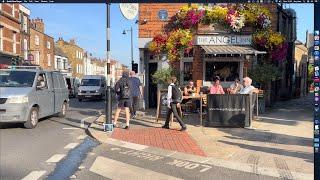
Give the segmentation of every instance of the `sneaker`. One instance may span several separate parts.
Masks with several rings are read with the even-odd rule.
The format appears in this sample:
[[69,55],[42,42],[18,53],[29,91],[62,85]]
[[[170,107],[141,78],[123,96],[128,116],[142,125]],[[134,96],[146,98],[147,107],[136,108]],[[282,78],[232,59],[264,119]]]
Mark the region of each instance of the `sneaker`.
[[163,126],[162,127],[162,128],[167,129],[169,129],[169,126],[165,125]]
[[126,125],[124,129],[129,129],[129,126]]
[[181,128],[180,131],[184,131],[188,128],[185,126]]

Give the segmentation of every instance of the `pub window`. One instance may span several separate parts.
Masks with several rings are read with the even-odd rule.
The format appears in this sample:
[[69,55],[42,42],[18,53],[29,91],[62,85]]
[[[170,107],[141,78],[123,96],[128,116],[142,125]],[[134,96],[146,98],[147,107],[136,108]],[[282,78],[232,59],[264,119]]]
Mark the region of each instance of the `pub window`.
[[192,62],[184,62],[184,66],[183,69],[184,67],[183,76],[183,81],[186,82],[191,81],[192,79],[192,68],[193,70]]
[[185,52],[184,55],[184,57],[193,57],[194,56],[194,52],[193,49],[188,52]]
[[215,76],[219,76],[222,82],[225,81],[234,81],[234,80],[237,76],[239,79],[239,62],[206,62],[205,65],[205,81],[213,81],[213,80]]
[[0,30],[0,51],[3,51],[3,32],[1,27]]

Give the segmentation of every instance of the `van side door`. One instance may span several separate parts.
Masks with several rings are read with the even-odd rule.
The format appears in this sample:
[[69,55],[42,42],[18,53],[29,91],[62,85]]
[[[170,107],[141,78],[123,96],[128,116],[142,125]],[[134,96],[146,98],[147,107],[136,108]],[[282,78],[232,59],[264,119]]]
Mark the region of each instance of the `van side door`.
[[41,72],[40,72],[37,77],[36,88],[36,94],[38,98],[39,108],[39,116],[40,118],[52,115],[53,111],[54,99],[53,95],[54,95],[53,91],[52,82],[52,78],[50,74],[49,73]]

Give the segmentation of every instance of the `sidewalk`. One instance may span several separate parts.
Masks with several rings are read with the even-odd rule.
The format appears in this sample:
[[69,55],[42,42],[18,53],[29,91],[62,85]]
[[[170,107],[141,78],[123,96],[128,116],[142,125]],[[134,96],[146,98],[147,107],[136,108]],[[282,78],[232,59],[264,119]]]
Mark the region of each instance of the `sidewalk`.
[[101,117],[89,127],[89,132],[98,140],[106,143],[110,142],[110,138],[114,141],[135,143],[131,146],[138,146],[138,144],[154,147],[156,152],[165,151],[180,152],[186,157],[194,155],[201,157],[206,157],[213,160],[227,162],[226,164],[231,168],[237,166],[239,170],[246,167],[250,167],[252,172],[257,174],[261,173],[261,169],[270,169],[281,178],[294,179],[301,179],[296,174],[303,174],[307,177],[312,177],[313,171],[313,150],[312,143],[313,133],[312,100],[313,96],[311,95],[306,97],[283,102],[279,102],[268,112],[262,115],[259,120],[253,121],[251,128],[215,128],[201,127],[197,126],[198,122],[197,115],[191,115],[184,118],[184,120],[188,125],[188,130],[184,132],[177,131],[180,127],[177,123],[173,123],[171,127],[174,130],[168,130],[160,128],[164,121],[155,122],[155,110],[148,110],[136,119],[131,121],[131,125],[129,131],[117,127],[111,136],[102,131]]

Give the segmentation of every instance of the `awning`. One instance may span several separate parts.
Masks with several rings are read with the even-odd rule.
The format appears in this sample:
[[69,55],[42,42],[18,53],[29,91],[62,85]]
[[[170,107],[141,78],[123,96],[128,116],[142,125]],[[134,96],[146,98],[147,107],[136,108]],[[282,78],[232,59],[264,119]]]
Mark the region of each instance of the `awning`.
[[255,49],[250,46],[244,46],[226,45],[202,45],[201,47],[204,49],[206,54],[234,54],[249,55],[266,54],[266,52],[262,51],[255,50]]

